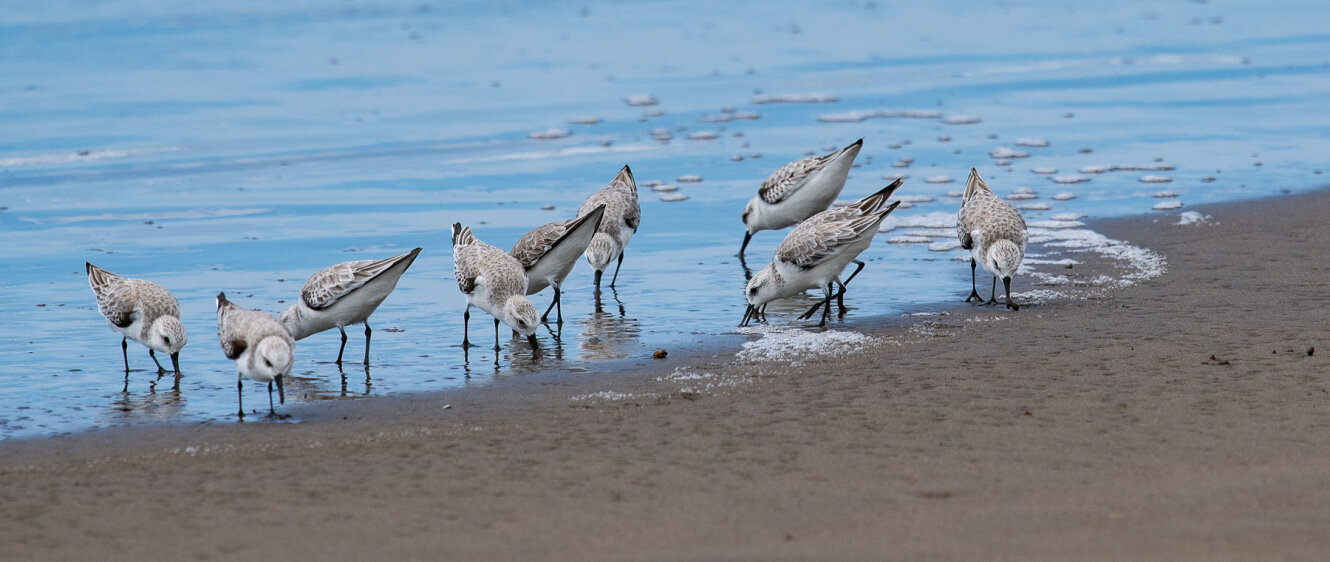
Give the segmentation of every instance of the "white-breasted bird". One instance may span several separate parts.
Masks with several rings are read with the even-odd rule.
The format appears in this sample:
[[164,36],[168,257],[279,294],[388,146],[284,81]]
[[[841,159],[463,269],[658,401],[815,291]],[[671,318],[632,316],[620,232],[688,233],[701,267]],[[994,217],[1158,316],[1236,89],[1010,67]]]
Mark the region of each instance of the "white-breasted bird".
[[179,353],[187,342],[187,337],[180,319],[180,306],[174,296],[162,286],[145,280],[121,277],[85,261],[89,284],[97,300],[99,312],[107,319],[113,329],[122,335],[122,351],[127,382],[129,371],[127,352],[127,340],[131,339],[146,346],[160,373],[166,372],[155,356],[155,351],[161,351],[170,355],[175,375],[180,376]]
[[549,307],[541,317],[541,322],[547,322],[548,313],[558,307],[557,324],[562,325],[561,302],[561,285],[577,261],[587,249],[603,218],[606,206],[602,204],[588,213],[572,219],[547,223],[528,232],[515,243],[510,253],[523,267],[527,281],[526,295],[533,295],[548,287],[554,287],[554,297]]
[[[796,226],[776,248],[771,263],[753,275],[746,287],[747,309],[741,326],[756,318],[764,318],[764,307],[771,301],[796,295],[808,289],[820,288],[826,297],[799,318],[810,318],[820,308],[824,308],[820,325],[824,327],[833,299],[840,299],[840,313],[844,314],[843,298],[846,286],[865,266],[856,257],[870,245],[882,221],[900,202],[887,204],[887,200],[903,181],[899,179],[881,190],[849,205],[830,209],[814,215]],[[843,283],[839,276],[851,261],[859,266]],[[839,291],[834,291],[834,285],[839,285]]]
[[604,215],[584,254],[588,262],[594,269],[594,282],[596,290],[600,291],[601,277],[609,262],[617,260],[616,270],[609,286],[614,287],[623,260],[625,248],[640,225],[641,213],[635,181],[629,166],[625,165],[607,186],[589,195],[580,206],[577,213],[579,217],[589,214],[601,205],[605,206]]
[[416,248],[409,252],[380,260],[360,260],[344,262],[323,269],[311,275],[302,287],[299,299],[282,312],[280,318],[296,341],[314,334],[336,327],[341,334],[341,344],[335,364],[341,365],[347,338],[344,326],[364,323],[365,347],[364,364],[368,366],[371,334],[368,318],[395,288],[399,279],[422,249]]
[[773,173],[761,184],[758,194],[746,204],[742,216],[746,232],[739,254],[741,258],[753,235],[759,231],[781,229],[797,224],[829,207],[843,189],[853,162],[862,147],[863,138],[850,145],[829,154],[805,158],[787,163]]
[[495,352],[500,351],[498,322],[502,321],[515,331],[526,337],[535,354],[539,356],[539,347],[535,334],[539,323],[538,314],[534,306],[526,297],[527,281],[521,264],[509,254],[476,238],[469,228],[455,222],[452,227],[452,237],[455,274],[459,289],[465,296],[467,304],[464,313],[464,348],[472,346],[468,339],[470,308],[475,306],[495,317]]
[[270,402],[270,416],[276,416],[272,399],[272,389],[275,381],[280,399],[284,405],[284,378],[288,376],[294,360],[294,340],[285,325],[275,316],[261,311],[244,309],[227,300],[224,292],[218,292],[217,304],[218,339],[225,356],[234,361],[237,368],[237,381],[239,416],[243,419],[243,379],[247,377],[258,382],[267,382]]
[[1017,311],[1020,307],[1011,300],[1010,284],[1023,259],[1028,236],[1026,224],[1020,213],[1009,203],[996,196],[980,177],[975,168],[971,169],[957,219],[957,234],[962,248],[971,251],[972,291],[965,302],[983,301],[978,293],[975,278],[976,265],[981,264],[994,278],[991,297],[986,304],[996,304],[996,280],[1002,278],[1006,292],[1006,308]]

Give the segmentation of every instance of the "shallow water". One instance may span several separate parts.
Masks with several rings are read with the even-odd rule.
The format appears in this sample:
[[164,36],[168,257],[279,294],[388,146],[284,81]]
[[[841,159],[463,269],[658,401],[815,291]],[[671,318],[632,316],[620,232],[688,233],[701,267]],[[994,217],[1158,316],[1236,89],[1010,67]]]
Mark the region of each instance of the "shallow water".
[[[892,218],[911,225],[883,233],[863,257],[869,264],[847,294],[847,327],[963,298],[966,270],[944,231],[968,168],[975,165],[1000,195],[1030,187],[1036,198],[1018,201],[1031,222],[1069,214],[1096,218],[1153,212],[1172,221],[1194,204],[1258,197],[1321,186],[1330,126],[1322,109],[1330,89],[1330,6],[1320,2],[1184,2],[1084,7],[1055,3],[733,3],[365,3],[328,0],[283,3],[19,2],[0,14],[0,281],[0,345],[8,391],[0,399],[0,438],[27,437],[144,421],[234,421],[234,369],[215,343],[214,297],[220,289],[243,305],[278,312],[313,271],[338,261],[384,257],[419,246],[426,249],[373,318],[372,367],[334,367],[338,336],[326,332],[300,342],[289,398],[296,402],[445,389],[552,368],[581,370],[730,336],[743,311],[739,211],[768,173],[792,159],[866,139],[842,199],[870,194],[898,173],[910,177],[898,194],[913,199]],[[459,343],[463,300],[452,279],[448,224],[469,223],[481,239],[506,249],[527,227],[567,217],[626,162],[642,185],[643,226],[629,247],[618,289],[595,314],[587,266],[568,278],[561,343],[542,332],[545,358],[533,363],[524,341],[505,338],[498,357],[484,345],[464,359]],[[179,297],[189,335],[179,387],[156,377],[143,347],[130,343],[131,374],[124,390],[119,344],[98,313],[82,272],[85,259],[119,274],[156,280]],[[785,232],[762,232],[748,249],[749,266],[761,267]],[[1046,273],[1013,287],[1034,300],[1058,288]],[[772,322],[794,326],[806,298],[770,307]],[[472,319],[473,338],[484,342],[493,325],[483,313]],[[361,357],[364,336],[350,328],[347,357]],[[264,390],[250,383],[245,404],[260,407]],[[651,179],[680,189],[660,195],[644,186]],[[1182,203],[1171,211],[1151,210],[1164,201]],[[549,291],[532,299],[543,310]]]

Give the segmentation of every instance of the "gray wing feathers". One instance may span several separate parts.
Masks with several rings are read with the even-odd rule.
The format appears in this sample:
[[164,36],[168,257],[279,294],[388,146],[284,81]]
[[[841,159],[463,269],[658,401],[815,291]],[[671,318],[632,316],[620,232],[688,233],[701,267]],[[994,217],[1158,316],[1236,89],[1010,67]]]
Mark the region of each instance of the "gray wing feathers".
[[302,288],[301,297],[308,307],[316,310],[330,307],[343,297],[358,289],[397,263],[404,255],[378,260],[360,260],[340,263],[321,270],[310,277]]

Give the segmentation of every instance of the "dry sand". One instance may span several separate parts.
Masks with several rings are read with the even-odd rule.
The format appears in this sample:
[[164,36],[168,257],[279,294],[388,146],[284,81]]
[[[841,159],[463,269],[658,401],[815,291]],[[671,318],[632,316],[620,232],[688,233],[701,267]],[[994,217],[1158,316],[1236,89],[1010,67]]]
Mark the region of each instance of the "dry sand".
[[[1216,222],[1182,228],[1160,215],[1094,225],[1102,232],[1158,250],[1170,263],[1165,275],[1098,299],[1026,307],[1018,313],[964,307],[938,318],[890,321],[868,346],[851,355],[795,366],[698,359],[672,378],[677,358],[620,375],[520,377],[482,390],[311,407],[300,415],[307,423],[160,427],[0,444],[0,559],[364,559],[857,560],[912,559],[1175,560],[1330,559],[1330,385],[1325,260],[1330,254],[1330,190],[1206,209]],[[609,390],[633,396],[573,402],[570,397]]]

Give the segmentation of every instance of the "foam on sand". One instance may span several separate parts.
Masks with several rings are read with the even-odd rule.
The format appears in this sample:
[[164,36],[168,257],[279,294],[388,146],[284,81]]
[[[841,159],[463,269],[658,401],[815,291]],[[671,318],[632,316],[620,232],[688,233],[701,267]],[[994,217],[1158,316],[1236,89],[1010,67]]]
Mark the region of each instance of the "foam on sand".
[[797,328],[788,328],[776,326],[760,326],[751,328],[740,329],[740,333],[761,333],[763,338],[744,343],[736,358],[741,361],[759,363],[781,362],[796,366],[822,358],[842,356],[856,351],[872,342],[874,338],[857,332],[835,330],[813,331]]

